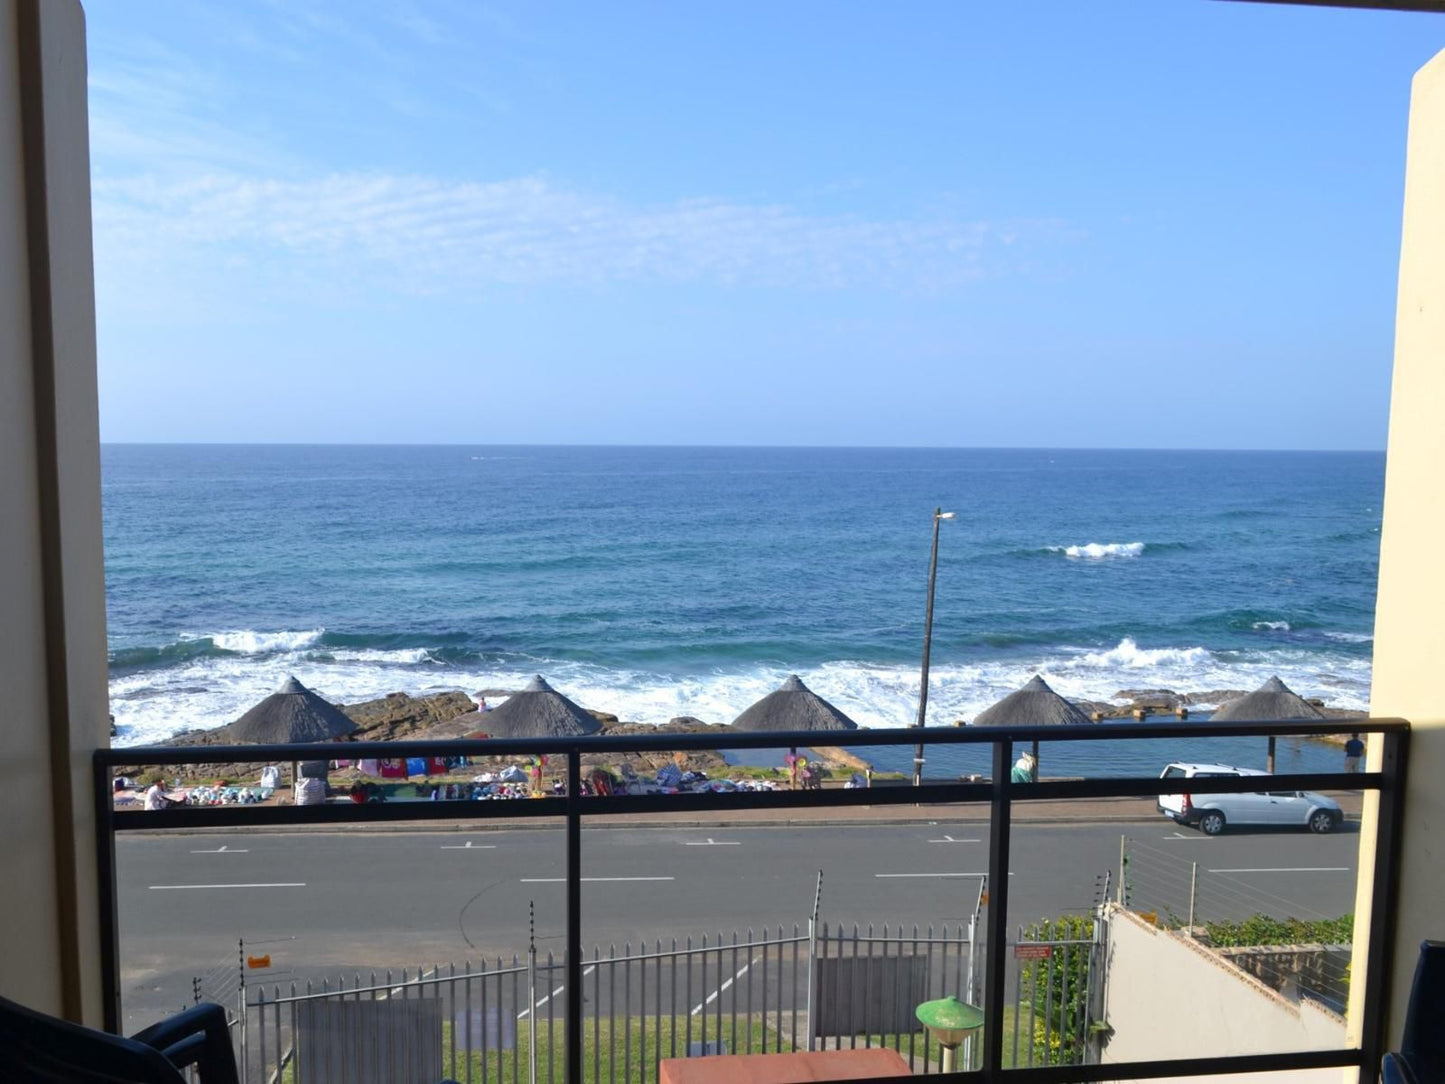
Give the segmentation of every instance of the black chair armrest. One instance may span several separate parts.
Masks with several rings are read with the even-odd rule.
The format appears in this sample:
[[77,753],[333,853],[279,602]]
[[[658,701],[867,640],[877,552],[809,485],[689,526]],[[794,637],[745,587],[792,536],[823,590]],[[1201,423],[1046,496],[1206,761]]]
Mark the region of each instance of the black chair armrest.
[[232,1045],[224,1008],[212,1003],[203,1003],[151,1026],[134,1035],[133,1039],[159,1051],[179,1070],[194,1065],[198,1070],[202,1084],[239,1084]]

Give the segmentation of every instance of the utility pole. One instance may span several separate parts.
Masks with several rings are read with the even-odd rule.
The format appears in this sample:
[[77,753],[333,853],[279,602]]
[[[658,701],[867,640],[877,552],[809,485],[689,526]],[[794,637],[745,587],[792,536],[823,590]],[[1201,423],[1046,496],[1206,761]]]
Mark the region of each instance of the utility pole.
[[[954,518],[955,512],[943,512],[939,506],[933,516],[932,544],[929,571],[924,639],[922,656],[920,702],[915,726],[920,729],[925,726],[928,694],[930,657],[940,525],[942,520]],[[913,781],[915,787],[920,785],[924,758],[924,748],[921,738],[915,747]]]

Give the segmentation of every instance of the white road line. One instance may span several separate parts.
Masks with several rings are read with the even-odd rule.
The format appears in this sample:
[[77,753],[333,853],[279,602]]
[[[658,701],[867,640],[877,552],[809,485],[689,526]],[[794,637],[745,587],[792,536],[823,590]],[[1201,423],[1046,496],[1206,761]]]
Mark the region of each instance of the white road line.
[[1273,867],[1269,868],[1232,868],[1208,869],[1209,873],[1271,873],[1294,872],[1350,872],[1350,867]]
[[[539,1009],[550,1000],[562,992],[565,988],[565,983],[557,987],[549,994],[536,1001],[535,1008]],[[583,979],[595,970],[596,964],[587,966],[582,973]],[[524,1019],[533,1010],[529,1009],[524,1009],[519,1012],[517,1016],[518,1020]]]
[[241,849],[233,850],[229,849],[227,845],[223,845],[216,849],[200,850],[193,850],[189,853],[198,854],[205,854],[212,853],[216,854],[223,853],[238,854],[249,853],[248,849]]
[[741,842],[733,841],[716,841],[709,837],[705,842],[695,841],[686,842],[685,845],[690,846],[739,846]]
[[[582,877],[581,882],[644,882],[675,881],[674,876],[637,876],[633,877]],[[562,877],[552,878],[520,878],[519,883],[565,883],[566,878]]]
[[[921,873],[875,873],[875,878],[962,878],[987,877],[987,872],[925,872]],[[1014,872],[1010,872],[1008,876],[1013,876]]]
[[1171,841],[1179,840],[1190,841],[1203,841],[1214,842],[1216,838],[1199,833],[1188,835],[1178,832],[1160,838]]
[[471,841],[467,841],[464,845],[442,845],[439,849],[460,849],[464,850],[483,849],[496,849],[496,845],[491,845],[475,844]]
[[737,971],[733,977],[727,980],[703,1001],[691,1010],[691,1016],[698,1016],[706,1006],[715,1000],[738,979],[742,977],[761,957],[759,956],[754,958]]
[[927,842],[931,844],[942,843],[979,843],[980,839],[956,839],[946,834],[944,838],[940,839],[929,839]]
[[149,890],[200,889],[229,889],[305,887],[305,882],[287,882],[285,883],[248,883],[226,884],[149,885]]

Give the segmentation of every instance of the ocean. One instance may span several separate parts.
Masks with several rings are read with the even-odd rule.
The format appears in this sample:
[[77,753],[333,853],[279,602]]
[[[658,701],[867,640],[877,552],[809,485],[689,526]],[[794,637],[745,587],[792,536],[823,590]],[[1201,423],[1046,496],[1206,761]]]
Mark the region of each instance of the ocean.
[[[941,525],[928,722],[968,719],[1039,672],[1066,696],[1109,701],[1128,689],[1251,689],[1275,673],[1299,693],[1345,709],[1368,706],[1384,454],[1034,450],[585,447],[105,445],[102,452],[111,696],[121,746],[230,722],[292,674],[331,700],[352,702],[389,693],[518,688],[536,672],[583,705],[647,723],[684,715],[726,723],[793,672],[865,726],[908,726],[915,719],[933,508],[958,514]],[[1178,749],[1116,749],[1115,754],[1047,746],[1043,769],[1160,765]],[[1339,752],[1308,741],[1282,748],[1280,770],[1335,770]],[[930,769],[983,770],[982,754],[931,756]],[[1186,742],[1194,759],[1254,756],[1254,751]],[[871,756],[880,767],[904,767],[911,751]]]

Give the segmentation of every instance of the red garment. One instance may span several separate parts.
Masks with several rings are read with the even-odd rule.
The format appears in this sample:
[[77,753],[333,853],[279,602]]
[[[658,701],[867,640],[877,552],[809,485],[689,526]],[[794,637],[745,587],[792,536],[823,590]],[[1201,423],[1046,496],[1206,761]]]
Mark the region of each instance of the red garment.
[[407,778],[407,771],[405,759],[382,759],[379,766],[379,773],[382,778],[401,779]]
[[430,757],[428,763],[428,774],[444,774],[447,770],[447,766],[443,757]]

